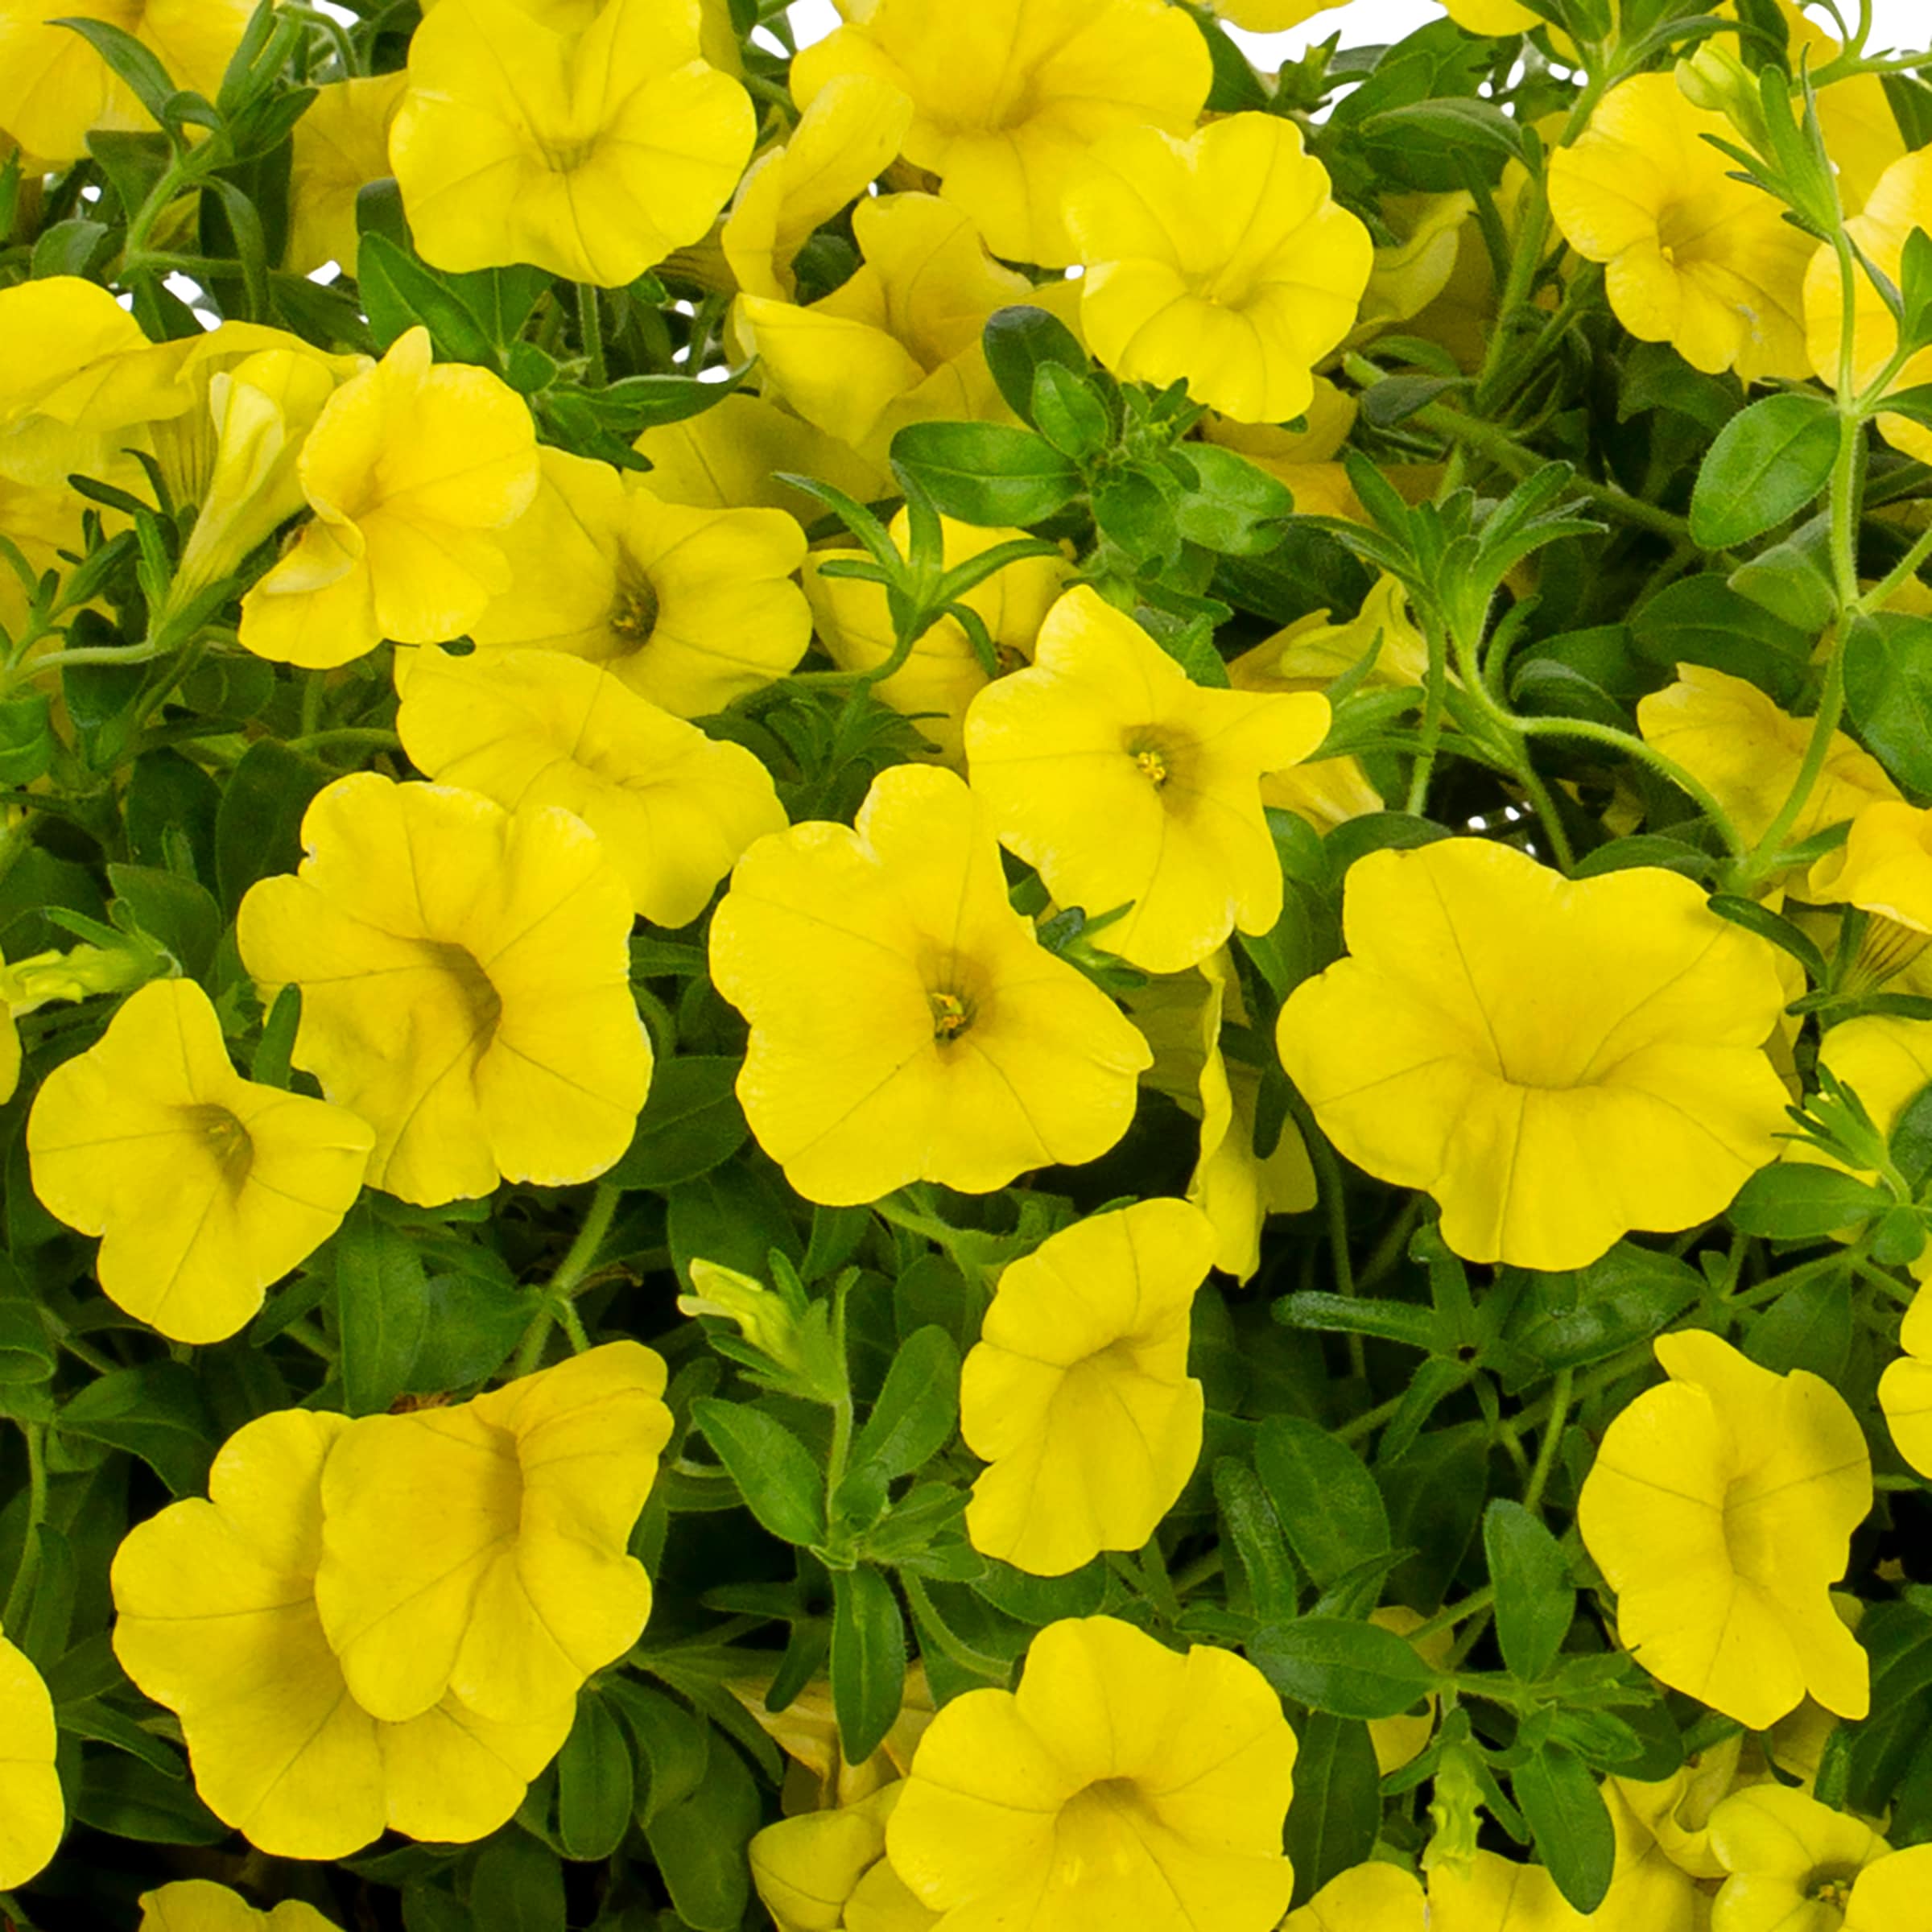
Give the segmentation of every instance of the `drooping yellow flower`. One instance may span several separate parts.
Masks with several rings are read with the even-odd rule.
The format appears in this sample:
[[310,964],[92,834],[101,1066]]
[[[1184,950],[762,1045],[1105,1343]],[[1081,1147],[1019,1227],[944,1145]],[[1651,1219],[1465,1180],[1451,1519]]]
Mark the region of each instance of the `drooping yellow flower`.
[[785,828],[787,820],[766,768],[745,747],[718,741],[637,696],[605,669],[557,651],[477,651],[464,658],[430,650],[397,652],[394,676],[402,700],[396,726],[412,762],[435,782],[473,789],[508,808],[560,806],[584,819],[625,879],[638,914],[673,928],[696,919],[740,854],[758,837]]
[[967,12],[933,8],[929,0],[881,0],[864,17],[802,52],[791,69],[794,95],[806,105],[836,76],[856,72],[886,80],[912,100],[916,111],[903,145],[907,160],[940,176],[942,192],[972,218],[997,256],[1057,269],[1080,258],[1063,221],[1063,194],[1087,148],[1115,130],[1146,124],[1179,136],[1192,130],[1212,80],[1208,47],[1192,23],[1157,0],[985,0]]
[[1708,912],[1702,891],[1682,877],[1644,867],[1571,882],[1513,848],[1476,839],[1451,839],[1406,852],[1374,852],[1348,872],[1343,923],[1351,956],[1296,989],[1282,1009],[1278,1041],[1287,1070],[1343,1154],[1380,1178],[1430,1191],[1442,1205],[1443,1239],[1465,1258],[1553,1270],[1587,1265],[1630,1229],[1682,1229],[1721,1212],[1749,1174],[1776,1158],[1787,1094],[1761,1049],[1785,1002],[1769,946]]
[[1069,188],[1064,217],[1088,269],[1080,286],[1082,328],[1099,360],[1121,378],[1162,385],[1184,380],[1193,398],[1240,421],[1278,423],[1299,416],[1313,400],[1313,365],[1338,346],[1353,324],[1373,261],[1373,243],[1361,221],[1331,200],[1328,172],[1305,151],[1299,128],[1281,117],[1248,112],[1213,122],[1185,142],[1150,126],[1118,134],[1093,151]]
[[0,1893],[25,1886],[50,1863],[60,1842],[66,1823],[65,1806],[55,1765],[57,1739],[53,1705],[46,1686],[32,1662],[3,1635],[0,1635]]
[[1412,613],[1406,590],[1397,580],[1385,573],[1365,597],[1356,617],[1340,624],[1331,622],[1327,610],[1311,613],[1250,650],[1229,665],[1230,682],[1239,690],[1322,690],[1375,652],[1364,683],[1370,688],[1418,687],[1427,675],[1428,645]]
[[1895,1444],[1907,1463],[1922,1475],[1932,1476],[1932,1284],[1922,1285],[1901,1325],[1900,1340],[1904,1355],[1887,1366],[1879,1384],[1879,1400]]
[[[1932,155],[1922,150],[1899,159],[1883,172],[1861,211],[1848,218],[1846,231],[1868,261],[1895,283],[1900,276],[1905,244],[1914,230],[1932,226]],[[1803,309],[1810,367],[1827,386],[1836,387],[1840,374],[1840,341],[1844,316],[1844,286],[1835,248],[1822,246],[1811,257],[1803,283]],[[1899,348],[1898,324],[1868,275],[1861,268],[1854,278],[1852,379],[1861,393],[1876,381]],[[1932,429],[1889,411],[1876,419],[1880,431],[1894,447],[1922,461],[1932,458]],[[1932,382],[1932,349],[1912,354],[1890,380],[1888,393]]]
[[[1863,1873],[1885,1861],[1890,1849],[1885,1839],[1863,1821],[1827,1806],[1807,1793],[1767,1781],[1734,1794],[1717,1807],[1710,1821],[1711,1844],[1727,1876],[1714,1906],[1714,1923],[1728,1932],[1834,1932],[1866,1915],[1851,1909]],[[1872,1918],[1869,1922],[1889,1932],[1908,1932],[1915,1918],[1919,1926],[1932,1924],[1932,1894],[1921,1894],[1919,1911],[1901,1918]]]
[[1616,317],[1638,340],[1671,343],[1691,365],[1709,374],[1732,369],[1747,382],[1767,378],[1800,379],[1810,374],[1802,326],[1803,279],[1815,241],[1782,219],[1782,205],[1763,191],[1734,178],[1734,163],[1702,137],[1736,138],[1728,120],[1691,105],[1669,73],[1650,73],[1622,81],[1598,104],[1585,134],[1550,159],[1550,208],[1565,238],[1587,259],[1606,264],[1606,291]]
[[437,1707],[450,1695],[493,1723],[530,1724],[572,1699],[591,1673],[620,1657],[642,1633],[652,1600],[649,1576],[625,1548],[671,1430],[663,1358],[637,1342],[610,1342],[463,1404],[354,1421],[333,1448],[322,1477],[323,1553],[314,1592],[323,1626],[356,1702],[386,1722],[405,1722]]
[[973,789],[985,802],[1003,843],[1035,866],[1059,904],[1083,906],[1091,917],[1129,906],[1099,938],[1100,945],[1152,972],[1182,972],[1221,946],[1233,931],[1265,932],[1281,915],[1282,877],[1261,805],[1260,777],[1305,758],[1327,733],[1328,704],[1315,694],[1263,695],[1201,687],[1132,619],[1083,586],[1064,595],[1041,626],[1033,666],[990,684],[972,701],[964,734]]
[[1408,1871],[1393,1864],[1373,1860],[1346,1870],[1321,1889],[1307,1904],[1286,1917],[1280,1932],[1427,1932],[1429,1909],[1422,1884]]
[[1183,1489],[1200,1453],[1203,1403],[1201,1385],[1186,1373],[1192,1301],[1215,1261],[1215,1230],[1203,1213],[1184,1201],[1158,1198],[1075,1223],[1005,1269],[962,1373],[960,1421],[968,1447],[990,1466],[976,1478],[965,1522],[973,1547],[1037,1575],[1064,1575],[1106,1550],[1140,1550]]
[[912,118],[913,104],[897,87],[862,73],[835,76],[812,97],[786,142],[757,159],[746,171],[720,233],[721,246],[741,292],[787,301],[796,293],[793,261],[812,233],[861,195],[898,155]]
[[[1792,717],[1749,682],[1700,665],[1679,664],[1675,683],[1639,700],[1637,716],[1645,740],[1706,784],[1748,840],[1761,837],[1783,806],[1798,777],[1812,731],[1812,720]],[[1899,792],[1880,765],[1845,733],[1835,731],[1823,770],[1789,835],[1794,843],[1856,815],[1874,800],[1898,800]]]
[[334,1924],[309,1905],[297,1900],[284,1900],[266,1912],[254,1909],[240,1895],[224,1886],[204,1879],[170,1883],[140,1896],[142,1918],[136,1932],[337,1932]]
[[928,1932],[939,1924],[939,1916],[920,1904],[894,1872],[886,1856],[886,1825],[906,1787],[895,1781],[852,1805],[783,1818],[756,1834],[747,1847],[753,1883],[780,1932]]
[[595,1178],[625,1152],[649,1085],[652,1055],[629,987],[630,890],[592,832],[574,814],[553,807],[505,809],[477,794],[363,774],[336,781],[316,797],[303,823],[306,857],[297,873],[262,879],[245,897],[237,931],[242,959],[268,1001],[287,983],[303,994],[293,1062],[375,1129],[369,1183],[413,1202],[431,1205],[490,1193],[503,1178],[563,1186]]
[[1306,1212],[1317,1203],[1316,1185],[1306,1146],[1293,1120],[1284,1120],[1275,1149],[1264,1158],[1254,1145],[1261,1083],[1260,1070],[1222,1053],[1223,1018],[1245,1026],[1238,980],[1224,951],[1210,956],[1194,972],[1151,980],[1128,996],[1129,1012],[1155,1054],[1143,1081],[1200,1121],[1199,1152],[1185,1196],[1207,1215],[1216,1233],[1215,1267],[1245,1282],[1260,1269],[1262,1228],[1269,1213]]
[[1901,801],[1883,800],[1866,806],[1854,819],[1846,843],[1813,865],[1806,885],[1806,897],[1818,902],[1845,902],[1885,916],[1913,931],[1932,935],[1932,811],[1922,811]]
[[247,1423],[214,1458],[207,1500],[180,1501],[132,1530],[113,1562],[115,1655],[138,1687],[179,1717],[198,1793],[212,1811],[270,1856],[330,1860],[353,1854],[389,1828],[436,1843],[469,1843],[492,1833],[515,1812],[531,1780],[560,1748],[575,1720],[574,1696],[530,1724],[491,1724],[452,1696],[408,1724],[381,1724],[351,1696],[316,1610],[314,1577],[322,1556],[324,1466],[349,1422],[335,1414],[288,1410]]
[[1096,986],[1039,946],[1032,927],[1009,906],[997,844],[984,807],[950,772],[902,765],[876,778],[852,828],[812,822],[757,843],[740,861],[712,925],[710,962],[717,990],[751,1022],[749,1050],[737,1087],[754,1135],[802,1195],[830,1205],[868,1202],[917,1179],[980,1193],[1005,1186],[1024,1169],[1094,1159],[1121,1137],[1134,1111],[1137,1075],[1151,1058],[1143,1039]]
[[477,621],[492,594],[508,588],[510,576],[494,533],[528,507],[539,483],[534,425],[522,399],[488,370],[457,365],[431,368],[429,334],[419,325],[401,336],[378,366],[345,384],[328,399],[301,449],[297,473],[315,518],[302,528],[292,547],[242,601],[241,642],[261,656],[316,669],[347,663],[388,638],[401,642],[434,642],[461,635]]
[[922,1902],[958,1926],[1024,1922],[1034,1932],[1092,1932],[1095,1926],[1131,1925],[1146,1932],[1268,1932],[1287,1909],[1293,1874],[1281,1847],[1297,1746],[1277,1695],[1252,1664],[1229,1652],[1199,1645],[1178,1655],[1127,1624],[1102,1616],[1054,1623],[1034,1638],[1018,1692],[978,1689],[952,1699],[927,1731],[887,1830],[888,1853],[896,1872]]
[[788,673],[805,654],[811,633],[809,607],[792,576],[805,558],[804,534],[790,515],[772,509],[696,510],[662,501],[643,480],[602,463],[547,447],[541,452],[541,485],[526,512],[501,534],[511,580],[470,627],[479,647],[521,646],[571,653],[605,667],[640,696],[681,718],[706,715]]
[[71,0],[53,7],[45,0],[0,0],[0,122],[30,153],[43,161],[63,163],[85,159],[89,131],[152,131],[156,124],[134,95],[82,35],[51,23],[64,16],[101,20],[130,32],[162,62],[177,89],[194,89],[212,101],[254,10],[247,0]]
[[1840,1716],[1863,1717],[1869,1699],[1866,1654],[1833,1609],[1829,1588],[1844,1572],[1850,1535],[1872,1507],[1871,1463],[1861,1430],[1843,1399],[1823,1380],[1801,1370],[1781,1377],[1757,1366],[1717,1336],[1695,1331],[1659,1337],[1655,1351],[1671,1381],[1637,1397],[1609,1426],[1580,1496],[1579,1520],[1586,1546],[1618,1597],[1619,1638],[1651,1674],[1756,1730],[1765,1728],[1795,1708],[1806,1694]]
[[1352,339],[1360,343],[1424,312],[1447,289],[1463,253],[1463,239],[1474,217],[1474,197],[1463,189],[1451,192],[1384,196],[1380,209],[1382,221],[1396,239],[1376,247]]
[[461,271],[526,262],[579,282],[621,287],[706,231],[733,190],[755,140],[755,116],[743,85],[701,58],[698,0],[611,0],[584,24],[551,27],[510,0],[442,0],[411,37],[408,91],[391,129],[389,154],[420,253],[436,267]]
[[[76,471],[111,480],[131,467],[121,448],[137,426],[180,412],[190,399],[175,379],[170,357],[156,353],[137,321],[105,288],[72,276],[49,276],[0,289],[0,337],[8,350],[0,366],[0,471],[18,485],[64,491],[68,474]],[[76,34],[51,27],[47,32],[97,58]]]
[[237,1332],[262,1308],[266,1289],[330,1238],[359,1194],[374,1137],[368,1124],[343,1108],[243,1079],[233,1068],[213,1006],[194,981],[176,979],[150,983],[129,997],[96,1045],[51,1071],[36,1096],[26,1133],[33,1186],[43,1206],[66,1224],[101,1240],[95,1268],[102,1290],[116,1304],[174,1340],[204,1344]]
[[1069,311],[1078,295],[1071,285],[1038,290],[1024,276],[993,261],[971,219],[959,208],[931,195],[896,194],[861,201],[853,212],[852,227],[862,264],[840,287],[808,307],[755,294],[741,297],[733,313],[748,351],[760,357],[765,384],[799,415],[873,461],[882,461],[893,436],[906,424],[934,419],[1009,422],[1013,419],[988,368],[980,341],[986,320],[998,309],[1019,303]]
[[[870,688],[877,698],[913,719],[942,762],[963,770],[964,715],[974,696],[991,681],[961,623],[946,615],[916,639],[902,669]],[[824,564],[861,552],[822,548],[807,559],[804,581],[822,644],[834,662],[844,670],[865,671],[886,663],[895,644],[894,626],[886,592],[879,584],[824,574]],[[1042,624],[1064,587],[1072,568],[1063,557],[1038,556],[1011,563],[968,591],[960,601],[982,619],[1003,669],[1030,660]],[[943,561],[948,570],[1027,533],[1017,529],[968,526],[942,517]],[[910,514],[902,509],[890,524],[890,535],[902,555],[910,550]]]
[[708,510],[758,507],[780,509],[804,522],[816,520],[823,508],[805,493],[776,480],[779,474],[803,475],[827,481],[864,502],[894,493],[889,471],[860,456],[847,444],[766,398],[737,390],[693,418],[644,431],[634,445],[653,465],[647,481],[653,493],[665,502]]
[[387,141],[408,85],[407,72],[400,69],[373,76],[358,76],[323,85],[293,131],[290,184],[290,228],[283,265],[290,273],[307,275],[333,260],[353,273],[360,244],[355,207],[360,188],[390,174]]

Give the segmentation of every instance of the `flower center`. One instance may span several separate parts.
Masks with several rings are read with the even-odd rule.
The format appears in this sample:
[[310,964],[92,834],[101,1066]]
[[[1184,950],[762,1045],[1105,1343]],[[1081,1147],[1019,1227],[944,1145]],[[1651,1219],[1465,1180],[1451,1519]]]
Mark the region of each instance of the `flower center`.
[[660,600],[649,577],[641,571],[626,570],[620,574],[617,596],[608,619],[610,630],[629,651],[640,649],[650,639],[660,617]]
[[502,1000],[482,966],[468,949],[452,943],[427,942],[425,946],[436,968],[443,973],[456,994],[475,1055],[480,1058],[492,1043],[502,1016]]
[[975,1016],[972,1001],[960,995],[947,990],[934,990],[928,994],[933,1021],[933,1038],[943,1045],[957,1038],[972,1026]]
[[1164,791],[1170,782],[1183,775],[1187,760],[1188,747],[1177,734],[1155,726],[1138,726],[1126,732],[1123,740],[1124,749],[1143,778],[1157,791]]
[[1840,1868],[1814,1872],[1806,1897],[1837,1914],[1842,1914],[1848,1907],[1857,1873]]
[[594,136],[575,141],[537,137],[537,146],[547,167],[555,173],[569,174],[582,167],[596,152],[597,141]]
[[1063,1807],[1055,1824],[1055,1880],[1067,1886],[1123,1876],[1145,1870],[1146,1833],[1156,1823],[1136,1781],[1125,1777],[1099,1780],[1075,1794]]
[[252,1166],[254,1152],[251,1138],[242,1121],[228,1108],[211,1103],[188,1109],[194,1129],[199,1132],[229,1191],[238,1193],[247,1181]]

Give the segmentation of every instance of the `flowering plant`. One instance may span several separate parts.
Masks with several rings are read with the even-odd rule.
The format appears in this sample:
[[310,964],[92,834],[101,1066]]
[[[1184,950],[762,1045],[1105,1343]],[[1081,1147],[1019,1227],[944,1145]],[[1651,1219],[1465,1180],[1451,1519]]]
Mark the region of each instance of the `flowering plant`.
[[852,0],[806,45],[775,0],[0,0],[0,1928],[405,1932],[1932,1932],[1932,61],[1831,0],[1463,0],[1391,47],[1335,29],[1270,68],[1247,36],[1303,23],[1311,0]]

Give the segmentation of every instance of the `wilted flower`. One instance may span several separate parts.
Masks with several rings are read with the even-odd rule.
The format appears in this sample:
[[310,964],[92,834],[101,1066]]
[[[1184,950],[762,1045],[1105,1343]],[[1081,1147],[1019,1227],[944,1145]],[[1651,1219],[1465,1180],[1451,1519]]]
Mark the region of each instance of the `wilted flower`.
[[195,982],[175,978],[145,985],[127,999],[95,1046],[56,1067],[42,1084],[28,1121],[26,1138],[35,1192],[60,1220],[101,1241],[95,1268],[102,1290],[119,1306],[175,1340],[202,1344],[234,1335],[262,1308],[266,1290],[330,1238],[358,1195],[374,1137],[368,1124],[343,1108],[243,1079],[233,1068],[213,1005]]
[[1609,1426],[1581,1494],[1578,1518],[1585,1545],[1617,1596],[1619,1638],[1651,1674],[1754,1729],[1764,1729],[1795,1708],[1806,1694],[1841,1716],[1863,1717],[1869,1699],[1866,1654],[1833,1608],[1829,1587],[1845,1572],[1850,1535],[1872,1507],[1872,1468],[1863,1434],[1848,1406],[1827,1383],[1802,1370],[1781,1376],[1755,1365],[1716,1335],[1695,1331],[1660,1336],[1655,1351],[1671,1381],[1635,1398]]

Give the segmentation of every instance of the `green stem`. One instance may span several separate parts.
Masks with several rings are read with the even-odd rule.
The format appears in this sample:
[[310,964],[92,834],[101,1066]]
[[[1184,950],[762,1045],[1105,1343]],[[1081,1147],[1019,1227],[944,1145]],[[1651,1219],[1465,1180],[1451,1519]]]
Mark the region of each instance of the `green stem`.
[[335,748],[396,751],[402,749],[401,738],[392,731],[374,728],[345,727],[312,732],[286,741],[287,749],[305,751]]
[[1907,583],[1916,577],[1920,567],[1932,555],[1932,529],[1929,529],[1915,541],[1909,551],[1890,573],[1858,599],[1858,609],[1866,615],[1884,610],[1893,596]]
[[320,733],[325,694],[325,673],[319,670],[309,670],[303,676],[297,743],[312,740]]
[[1512,714],[1512,723],[1524,737],[1566,737],[1603,744],[1646,765],[1690,798],[1711,823],[1734,856],[1743,856],[1748,848],[1728,811],[1699,779],[1637,735],[1591,721],[1564,717],[1523,717]]
[[1494,1586],[1485,1586],[1455,1604],[1445,1607],[1407,1635],[1411,1642],[1442,1629],[1452,1627],[1492,1605],[1494,1599]]
[[591,386],[601,389],[606,386],[609,381],[597,290],[589,284],[577,284],[577,308],[580,330],[588,365],[587,373]]
[[40,1562],[40,1531],[47,1515],[48,1488],[45,1455],[46,1428],[43,1424],[23,1422],[19,1425],[25,1440],[29,1468],[28,1511],[17,1568],[0,1617],[0,1629],[16,1629],[30,1600]]
[[547,1286],[548,1294],[561,1302],[571,1298],[588,1275],[597,1250],[610,1230],[623,1191],[609,1182],[597,1183],[590,1207],[572,1244]]
[[1557,1371],[1553,1385],[1550,1416],[1543,1428],[1536,1462],[1523,1497],[1524,1507],[1534,1513],[1540,1513],[1543,1496],[1554,1467],[1557,1453],[1567,1422],[1574,1393],[1574,1369],[1566,1367]]

